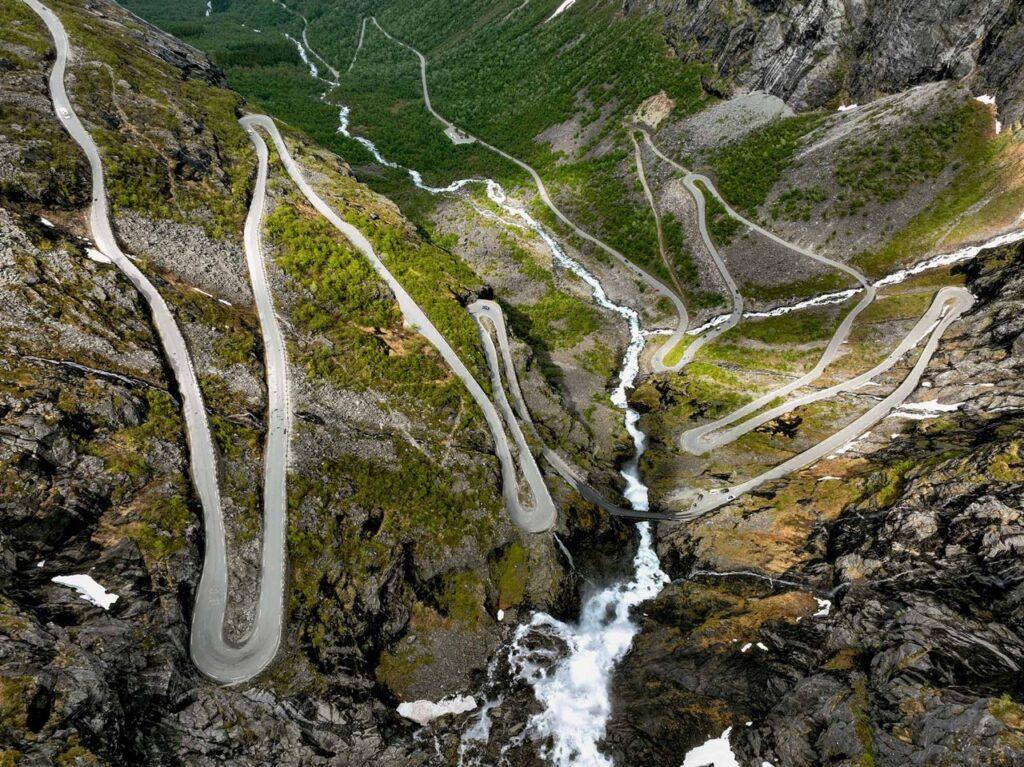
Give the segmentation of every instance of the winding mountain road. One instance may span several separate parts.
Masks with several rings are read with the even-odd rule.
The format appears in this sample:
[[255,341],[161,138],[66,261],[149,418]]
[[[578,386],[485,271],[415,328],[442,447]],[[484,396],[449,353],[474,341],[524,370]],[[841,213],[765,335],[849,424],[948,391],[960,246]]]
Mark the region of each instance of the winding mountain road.
[[[533,498],[532,505],[525,505],[520,499],[519,485],[513,453],[499,413],[471,373],[426,314],[385,266],[369,241],[356,227],[343,220],[314,190],[291,155],[273,120],[264,115],[250,115],[241,120],[247,128],[259,127],[271,137],[287,173],[312,206],[345,236],[368,261],[394,294],[407,325],[422,335],[436,348],[455,375],[460,378],[483,413],[494,440],[495,448],[501,467],[503,496],[513,522],[526,532],[537,533],[549,530],[556,521],[557,511],[538,466],[517,427],[511,431],[518,448],[519,468]],[[495,393],[503,395],[500,388]]]
[[682,521],[695,519],[726,504],[766,483],[807,467],[865,433],[905,401],[917,387],[938,346],[939,341],[947,328],[973,306],[975,298],[968,290],[957,287],[947,287],[940,291],[925,318],[917,325],[916,330],[927,326],[926,318],[941,317],[924,334],[929,338],[911,371],[891,393],[844,428],[807,450],[755,477],[737,485],[699,495],[691,506],[677,515],[676,519]]
[[[747,404],[705,428],[686,445],[711,444],[711,433],[743,418],[815,380],[837,356],[856,319],[875,299],[876,289],[863,274],[852,267],[786,241],[740,215],[721,197],[710,177],[690,171],[661,152],[646,131],[642,131],[645,141],[659,158],[684,173],[683,183],[696,203],[701,237],[730,291],[733,308],[728,320],[696,338],[683,352],[680,359],[671,365],[665,364],[665,358],[685,336],[688,320],[686,308],[680,296],[626,258],[623,254],[579,228],[553,203],[541,176],[528,164],[456,126],[435,110],[431,102],[427,80],[427,60],[420,51],[386,31],[373,16],[374,24],[388,39],[412,52],[419,60],[421,85],[425,106],[432,116],[448,129],[457,130],[527,172],[532,179],[544,204],[575,234],[611,255],[649,286],[672,301],[679,319],[676,329],[654,355],[652,366],[656,372],[678,371],[693,359],[700,348],[740,322],[743,316],[743,298],[723,259],[714,244],[707,229],[706,203],[698,183],[703,185],[734,219],[782,247],[847,274],[861,284],[862,298],[846,316],[831,339],[818,363],[807,374]],[[911,394],[931,358],[946,327],[970,308],[975,300],[967,290],[951,288],[938,294],[928,314],[937,310],[945,313],[932,332],[924,350],[908,376],[893,392],[849,425],[817,445],[762,474],[734,487],[699,495],[690,508],[674,516],[678,520],[694,519],[763,484],[805,467],[837,449],[878,422]],[[790,401],[791,409],[810,401],[813,393]],[[755,427],[744,423],[729,433],[737,435]]]
[[[668,253],[668,248],[664,231],[661,214],[647,180],[641,146],[636,140],[635,134],[631,132],[630,137],[634,147],[634,158],[637,175],[655,222],[656,236],[659,253],[664,266],[671,278],[676,291],[681,298],[685,294],[675,270],[672,265]],[[689,326],[688,317],[684,316],[681,323]],[[682,311],[686,312],[685,305]]]
[[[285,483],[289,415],[287,397],[287,377],[283,343],[277,330],[256,234],[256,254],[250,250],[249,223],[257,209],[262,210],[262,199],[255,199],[247,224],[246,251],[267,352],[270,421],[265,462],[268,473],[264,499],[264,534],[260,597],[251,633],[239,645],[229,644],[223,637],[223,620],[227,597],[227,575],[224,526],[218,483],[216,455],[201,392],[185,340],[170,309],[154,285],[120,249],[111,227],[101,156],[96,145],[75,112],[64,85],[70,39],[56,14],[36,0],[23,0],[44,22],[55,43],[56,57],[48,82],[56,114],[74,141],[81,147],[90,165],[92,189],[89,224],[97,249],[131,281],[148,305],[160,342],[181,394],[192,479],[203,510],[206,544],[203,570],[196,596],[191,643],[192,658],[202,672],[225,685],[249,679],[268,665],[279,649],[283,608]],[[260,169],[265,180],[266,157]]]
[[[527,426],[537,442],[542,445],[542,455],[546,462],[572,487],[585,499],[614,516],[642,520],[668,520],[676,518],[674,514],[635,510],[611,503],[598,491],[589,484],[571,464],[558,453],[545,445],[532,419],[520,386],[511,351],[507,329],[500,305],[490,300],[480,299],[468,305],[467,309],[477,322],[491,372],[493,389],[497,392],[502,390],[501,368],[503,363],[509,390],[519,419]],[[500,362],[487,326],[494,330],[501,353]],[[516,419],[507,408],[507,401],[502,393],[501,398],[505,403],[506,418]]]
[[[790,251],[842,272],[854,278],[861,285],[861,297],[856,306],[845,315],[816,364],[804,374],[782,386],[767,392],[741,407],[712,422],[687,431],[681,436],[680,443],[683,449],[692,453],[700,454],[732,441],[759,425],[759,419],[749,420],[727,432],[720,430],[760,410],[781,397],[785,397],[817,380],[839,355],[857,318],[876,298],[877,290],[860,271],[846,264],[820,255],[783,239],[747,219],[736,211],[723,199],[710,179],[704,175],[693,173],[661,152],[647,132],[642,130],[645,141],[660,159],[684,173],[683,182],[697,201],[701,234],[724,276],[728,274],[721,257],[710,242],[707,232],[703,197],[696,184],[701,183],[723,206],[728,214],[748,228]],[[729,281],[734,294],[734,310],[728,323],[716,329],[723,332],[737,323],[742,317],[742,301],[730,276]],[[701,337],[688,347],[681,361],[684,365],[692,360],[701,342],[705,343],[715,335],[715,331]],[[797,398],[782,413],[805,404],[806,398]]]
[[676,328],[664,342],[664,349],[673,349],[685,336],[689,320],[684,302],[678,294],[652,275],[635,264],[618,250],[580,228],[554,203],[542,178],[535,169],[523,161],[457,126],[435,110],[431,102],[427,79],[427,60],[419,50],[392,35],[383,28],[375,17],[370,17],[373,23],[389,40],[413,53],[419,61],[421,86],[424,103],[429,113],[447,129],[456,131],[525,171],[531,178],[544,205],[567,227],[578,237],[599,248],[622,264],[627,270],[659,296],[668,299],[673,305],[677,318]]

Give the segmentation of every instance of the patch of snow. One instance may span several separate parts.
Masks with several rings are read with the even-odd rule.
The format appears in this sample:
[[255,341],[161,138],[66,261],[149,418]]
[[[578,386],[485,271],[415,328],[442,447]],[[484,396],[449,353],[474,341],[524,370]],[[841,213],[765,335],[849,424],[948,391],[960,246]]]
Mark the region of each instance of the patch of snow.
[[837,449],[833,454],[835,456],[843,455],[855,449],[859,443],[866,440],[871,435],[871,431],[868,431]]
[[205,17],[209,17],[211,15],[212,11],[212,0],[207,0],[207,2],[205,12]]
[[497,621],[501,622],[503,620],[504,616],[504,610],[498,609],[496,617],[497,617]]
[[39,216],[40,222],[45,226],[50,228],[54,228],[54,224],[49,220],[43,216]]
[[46,560],[41,560],[36,564],[37,568],[41,568],[45,566],[45,564]]
[[753,646],[750,642],[744,644],[741,648],[741,653],[745,653]]
[[837,111],[842,113],[853,110],[858,108],[860,106],[855,103],[848,105],[840,105]]
[[435,719],[446,715],[463,713],[477,709],[477,703],[474,696],[455,696],[443,699],[437,703],[427,700],[421,700],[410,702],[403,702],[397,707],[397,711],[400,715],[421,725],[425,725]]
[[725,730],[720,737],[711,739],[699,746],[691,750],[685,755],[682,767],[741,767],[729,744],[729,737],[732,727]]
[[815,597],[819,607],[819,610],[814,613],[811,617],[826,617],[830,614],[832,603],[830,600]]
[[87,249],[86,253],[89,259],[95,262],[107,264],[112,263],[111,259],[100,251],[91,247]]
[[563,0],[563,1],[546,21],[550,21],[564,12],[570,8],[575,4],[576,0]]
[[229,301],[222,299],[218,299],[218,301],[222,304],[226,306],[231,307],[232,305]]
[[893,418],[901,418],[911,420],[924,420],[937,417],[943,414],[958,411],[965,402],[944,404],[934,399],[916,403],[905,403],[893,411],[888,417]]
[[83,574],[75,574],[66,576],[55,576],[50,581],[75,589],[83,599],[106,610],[119,598],[117,594],[110,593],[90,576]]
[[760,650],[764,651],[768,651],[768,647],[764,644],[761,642],[757,642],[756,645]]
[[204,296],[211,298],[214,297],[209,293],[203,290],[193,286],[192,290]]
[[994,96],[987,94],[975,97],[975,100],[983,104],[995,106],[996,100]]

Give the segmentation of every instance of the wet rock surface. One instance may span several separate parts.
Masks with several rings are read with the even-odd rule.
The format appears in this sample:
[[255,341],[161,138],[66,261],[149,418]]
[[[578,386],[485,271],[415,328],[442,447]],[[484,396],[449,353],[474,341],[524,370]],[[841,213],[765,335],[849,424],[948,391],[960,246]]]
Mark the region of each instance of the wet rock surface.
[[[708,537],[721,513],[688,527],[662,528],[662,556],[674,583],[645,608],[643,630],[616,676],[617,699],[605,748],[623,763],[678,766],[681,754],[732,726],[731,743],[742,765],[925,764],[1017,765],[1024,761],[1024,722],[1019,670],[1024,662],[1024,629],[1022,603],[1024,516],[1020,502],[1024,471],[1020,450],[1020,349],[1024,248],[1013,246],[988,252],[965,268],[968,287],[980,298],[977,307],[952,329],[928,371],[929,396],[966,402],[956,414],[905,425],[901,437],[846,465],[843,482],[858,488],[854,499],[836,512],[825,512],[825,497],[811,492],[796,502],[811,512],[800,536],[782,534],[747,551],[728,536]],[[801,478],[776,484],[749,505],[768,504]],[[796,542],[792,567],[764,566],[782,553]]]

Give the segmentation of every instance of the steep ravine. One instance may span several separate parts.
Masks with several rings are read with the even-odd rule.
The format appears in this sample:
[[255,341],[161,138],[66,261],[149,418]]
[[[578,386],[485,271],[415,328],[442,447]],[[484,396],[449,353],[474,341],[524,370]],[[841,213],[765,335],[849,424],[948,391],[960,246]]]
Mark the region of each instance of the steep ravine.
[[[571,624],[537,611],[528,622],[519,627],[509,647],[503,649],[515,683],[524,683],[532,688],[542,710],[528,720],[525,735],[540,745],[540,755],[559,766],[612,764],[598,749],[611,708],[610,674],[628,649],[638,628],[631,617],[632,608],[657,595],[667,579],[658,563],[649,522],[638,524],[639,546],[632,564],[635,572],[631,579],[599,590],[585,599],[578,622]],[[638,377],[645,339],[637,311],[612,302],[597,277],[569,256],[551,234],[520,205],[510,200],[504,189],[493,179],[461,179],[439,189],[425,184],[418,170],[405,169],[415,186],[432,194],[452,194],[471,184],[484,184],[488,198],[506,214],[523,222],[547,244],[557,266],[571,271],[590,287],[595,304],[622,317],[629,325],[630,343],[623,357],[611,402],[623,411],[626,429],[633,441],[634,452],[622,468],[626,498],[635,510],[648,511],[647,489],[638,471],[647,440],[638,425],[640,414],[628,405],[628,396]],[[466,755],[486,750],[491,732],[488,721],[503,699],[496,697],[489,700],[462,740],[459,756],[468,763],[482,763],[483,755]],[[361,142],[382,166],[401,167],[385,157],[371,140],[349,133],[348,108],[339,104],[339,131]],[[331,82],[321,77],[312,57],[322,61],[316,52],[308,53],[302,42],[292,38],[311,74],[329,86]],[[562,647],[562,652],[553,655],[548,648],[553,643]]]

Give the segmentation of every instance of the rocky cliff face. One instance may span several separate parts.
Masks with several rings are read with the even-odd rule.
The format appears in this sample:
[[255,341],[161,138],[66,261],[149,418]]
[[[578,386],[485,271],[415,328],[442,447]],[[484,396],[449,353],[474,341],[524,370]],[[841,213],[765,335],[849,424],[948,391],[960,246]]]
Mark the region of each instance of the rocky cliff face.
[[624,0],[625,12],[664,13],[666,37],[684,59],[710,61],[718,72],[746,90],[763,90],[782,98],[797,109],[823,106],[839,100],[864,103],[882,94],[898,92],[917,84],[947,79],[967,79],[979,93],[988,92],[998,96],[1004,122],[1019,121],[1024,113],[1024,63],[1021,43],[1024,38],[1024,11],[1013,0],[988,0],[978,3],[958,0],[871,2],[860,0],[804,0],[795,3],[764,0]]
[[[380,327],[344,316],[339,296],[317,291],[313,256],[354,259],[344,242],[319,223],[275,168],[265,243],[279,310],[289,331],[297,431],[290,482],[290,622],[278,664],[250,685],[224,690],[199,677],[188,656],[189,623],[203,546],[200,510],[192,492],[177,394],[142,301],[116,270],[89,257],[85,211],[89,198],[87,167],[54,116],[45,85],[52,49],[44,28],[27,6],[6,4],[0,47],[0,659],[0,764],[368,764],[427,764],[436,755],[393,710],[398,700],[472,690],[521,609],[572,610],[574,581],[553,541],[524,537],[504,517],[488,433],[429,350],[401,325],[390,293],[369,275],[361,282],[366,301],[382,304]],[[144,24],[111,2],[55,4],[73,42],[67,89],[104,155],[117,234],[168,300],[189,343],[216,437],[231,556],[229,633],[247,630],[258,572],[262,442],[265,404],[261,347],[240,240],[255,167],[248,139],[236,123],[244,105],[205,56]],[[311,176],[336,206],[417,267],[452,256],[426,245],[394,206],[355,182],[342,162],[289,134]],[[87,574],[118,598],[106,611],[51,578]],[[471,272],[452,266],[439,290],[451,305],[477,285]],[[598,525],[583,512],[567,532]],[[371,385],[355,375],[376,372]]]
[[[1017,765],[1024,754],[1024,711],[1019,704],[1024,645],[1022,578],[1024,462],[1020,442],[1024,339],[1021,312],[1024,290],[1024,246],[992,251],[966,269],[968,287],[980,298],[977,307],[955,328],[927,373],[928,385],[947,402],[953,396],[964,403],[955,415],[909,423],[895,439],[871,440],[865,459],[834,459],[771,489],[738,519],[719,514],[690,526],[664,530],[662,555],[675,583],[646,608],[645,628],[616,678],[620,696],[608,743],[624,763],[678,767],[679,754],[732,726],[731,741],[743,764],[807,765]],[[803,528],[762,530],[756,506],[785,496],[787,507],[803,508]],[[856,488],[854,499],[835,508],[825,471],[841,474],[844,486]]]

